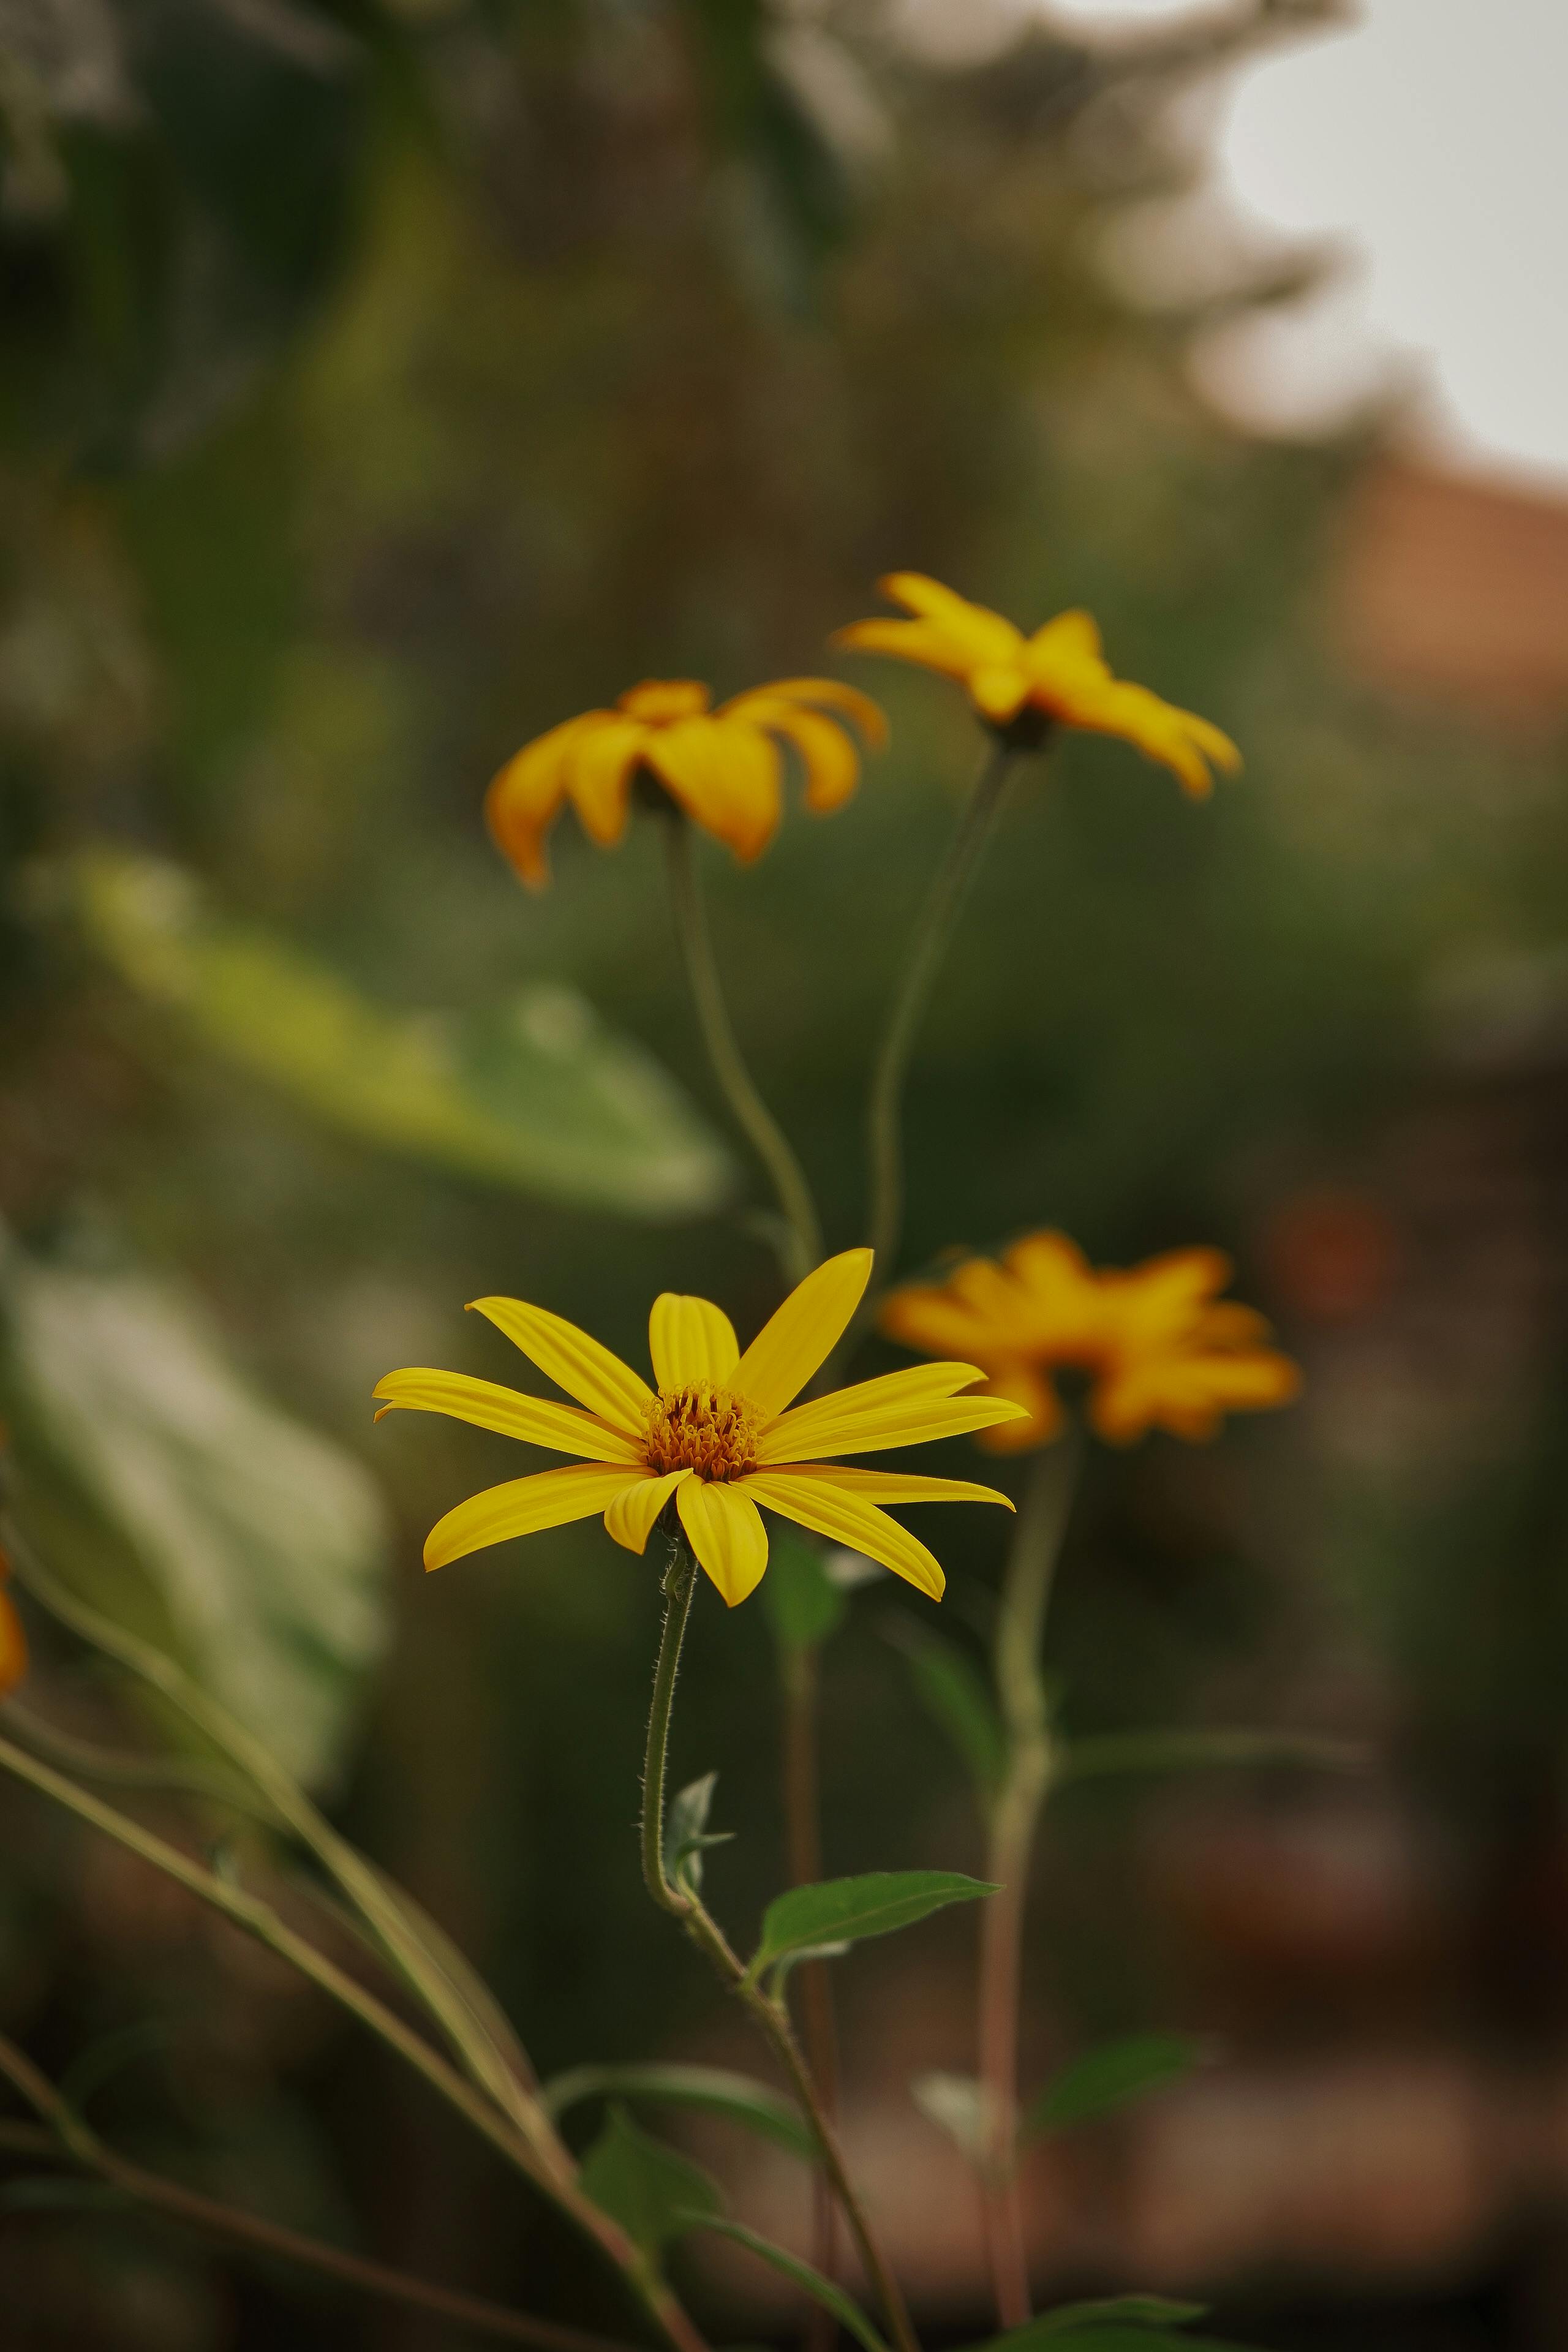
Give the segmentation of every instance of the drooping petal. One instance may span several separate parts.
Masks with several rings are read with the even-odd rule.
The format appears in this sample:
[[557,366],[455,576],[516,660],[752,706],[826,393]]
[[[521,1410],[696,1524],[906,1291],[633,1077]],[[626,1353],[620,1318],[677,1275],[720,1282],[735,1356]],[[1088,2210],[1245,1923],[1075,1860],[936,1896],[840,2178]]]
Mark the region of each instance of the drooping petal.
[[859,759],[857,746],[840,725],[819,712],[760,694],[744,698],[743,714],[750,724],[765,730],[789,742],[798,753],[805,773],[805,803],[816,814],[831,813],[851,796],[859,779]]
[[821,1464],[779,1465],[774,1475],[807,1481],[815,1485],[826,1484],[867,1502],[881,1506],[916,1502],[978,1502],[997,1504],[1012,1512],[1016,1507],[1005,1493],[983,1485],[943,1478]]
[[605,1529],[615,1541],[639,1556],[644,1553],[649,1534],[667,1499],[681,1483],[693,1475],[689,1469],[679,1469],[662,1476],[651,1474],[625,1488],[605,1513]]
[[628,1435],[641,1436],[654,1395],[647,1383],[606,1348],[563,1318],[523,1301],[490,1296],[468,1303],[472,1310],[481,1312],[551,1378],[592,1412]]
[[613,721],[613,713],[592,711],[562,723],[522,747],[496,774],[488,790],[484,805],[485,821],[497,845],[530,887],[541,889],[549,882],[549,866],[543,845],[544,836],[564,796],[566,761],[574,746],[600,725]]
[[650,730],[636,719],[606,718],[606,722],[567,746],[564,762],[566,788],[585,830],[602,847],[615,845],[623,836],[627,816],[631,776],[650,739]]
[[660,1390],[677,1389],[694,1382],[709,1381],[721,1388],[728,1385],[739,1360],[739,1345],[730,1318],[717,1307],[700,1297],[666,1292],[657,1297],[650,1313],[649,1345],[656,1382]]
[[[869,749],[879,750],[885,747],[889,734],[888,720],[880,707],[868,694],[840,680],[810,677],[777,680],[755,691],[771,698],[779,698],[843,714],[850,719]],[[750,698],[742,696],[735,700],[742,703]]]
[[526,1442],[595,1462],[635,1465],[643,1462],[642,1449],[627,1433],[574,1408],[467,1375],[432,1369],[405,1369],[384,1375],[373,1392],[384,1412],[401,1408],[437,1412]]
[[934,625],[965,646],[975,664],[1016,662],[1025,642],[1016,625],[989,608],[974,604],[930,576],[917,572],[900,572],[882,576],[878,582],[879,592]]
[[742,1601],[760,1581],[768,1562],[768,1538],[756,1506],[741,1484],[711,1483],[690,1476],[677,1487],[677,1508],[698,1560],[730,1608]]
[[730,1386],[767,1419],[782,1412],[824,1362],[852,1319],[870,1277],[872,1251],[860,1247],[825,1261],[795,1286],[742,1356]]
[[927,1548],[879,1508],[825,1477],[807,1478],[781,1469],[754,1472],[743,1481],[744,1491],[755,1500],[807,1528],[877,1559],[933,1599],[941,1599],[945,1584],[943,1570]]
[[676,724],[649,736],[647,761],[692,820],[726,844],[743,863],[761,856],[775,833],[782,811],[779,751],[770,738],[740,721],[717,715]]
[[625,1466],[584,1464],[545,1472],[492,1487],[465,1500],[439,1520],[426,1541],[424,1559],[426,1570],[436,1570],[479,1549],[605,1512],[627,1485],[647,1481]]
[[983,1379],[982,1369],[969,1362],[944,1361],[920,1365],[888,1373],[792,1408],[767,1425],[760,1434],[763,1459],[783,1462],[807,1458],[791,1447],[813,1448],[822,1425],[844,1426],[848,1422],[947,1399]]

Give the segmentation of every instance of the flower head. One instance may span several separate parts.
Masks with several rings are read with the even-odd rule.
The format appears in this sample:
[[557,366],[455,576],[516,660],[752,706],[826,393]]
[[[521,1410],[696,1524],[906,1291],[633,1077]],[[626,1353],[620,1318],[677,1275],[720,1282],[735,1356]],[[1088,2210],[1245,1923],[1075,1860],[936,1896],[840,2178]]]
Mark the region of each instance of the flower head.
[[[22,1682],[28,1669],[29,1656],[26,1636],[18,1615],[8,1595],[0,1589],[0,1698],[5,1697]],[[9,1560],[0,1552],[0,1588],[8,1580],[11,1572]]]
[[750,690],[712,709],[708,688],[689,680],[646,681],[621,695],[614,709],[594,709],[560,724],[527,744],[496,774],[486,797],[486,820],[499,847],[530,887],[542,888],[549,879],[544,838],[563,801],[570,799],[587,834],[602,846],[614,845],[624,834],[635,780],[644,773],[692,819],[749,863],[762,854],[776,831],[782,809],[782,745],[793,748],[805,772],[806,806],[821,814],[836,809],[855,791],[860,753],[852,727],[874,749],[886,741],[885,716],[871,698],[837,680],[794,677]]
[[1194,1442],[1213,1437],[1227,1412],[1265,1409],[1289,1402],[1300,1387],[1299,1370],[1288,1357],[1266,1345],[1269,1326],[1252,1308],[1216,1297],[1234,1271],[1224,1253],[1202,1246],[1173,1252],[1129,1270],[1092,1269],[1075,1244],[1061,1234],[1043,1231],[1015,1244],[1000,1263],[979,1257],[965,1261],[941,1285],[906,1286],[893,1293],[883,1310],[883,1328],[911,1348],[961,1351],[985,1367],[988,1392],[1021,1406],[1024,1419],[993,1427],[980,1440],[994,1451],[1019,1451],[1047,1443],[1059,1433],[1066,1415],[1051,1375],[1058,1368],[1080,1370],[1090,1378],[1089,1417],[1097,1433],[1109,1442],[1126,1444],[1156,1425]]
[[1205,798],[1212,789],[1211,763],[1229,772],[1240,766],[1240,753],[1227,736],[1205,719],[1166,702],[1144,687],[1115,678],[1103,657],[1098,626],[1085,610],[1065,611],[1027,638],[1010,621],[919,572],[900,572],[880,579],[879,591],[916,616],[910,619],[870,618],[837,630],[833,642],[841,647],[886,653],[926,667],[961,681],[983,721],[1022,748],[1042,740],[1050,722],[1121,737],[1173,772],[1189,795]]
[[928,1500],[1009,1502],[991,1488],[950,1480],[838,1465],[825,1457],[874,1452],[991,1427],[1021,1417],[1021,1408],[1005,1399],[958,1394],[983,1376],[974,1364],[945,1361],[886,1375],[801,1404],[792,1403],[847,1328],[869,1278],[872,1253],[862,1248],[828,1260],[799,1284],[742,1354],[728,1318],[706,1299],[666,1292],[653,1303],[648,1341],[656,1387],[571,1323],[540,1307],[496,1297],[472,1303],[577,1403],[566,1405],[462,1374],[424,1369],[391,1372],[374,1391],[384,1406],[438,1412],[580,1459],[576,1465],[514,1480],[463,1501],[435,1527],[424,1549],[426,1568],[436,1569],[486,1545],[600,1514],[612,1538],[638,1555],[670,1498],[696,1558],[731,1607],[752,1592],[767,1566],[768,1540],[759,1505],[875,1559],[934,1599],[944,1591],[941,1565],[882,1506]]

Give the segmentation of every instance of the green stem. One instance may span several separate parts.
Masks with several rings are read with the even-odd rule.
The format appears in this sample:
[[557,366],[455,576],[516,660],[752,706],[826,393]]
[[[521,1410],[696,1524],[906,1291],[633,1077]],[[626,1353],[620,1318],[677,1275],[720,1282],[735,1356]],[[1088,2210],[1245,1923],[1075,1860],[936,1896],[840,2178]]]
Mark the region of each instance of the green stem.
[[188,2227],[268,2257],[291,2262],[364,2292],[438,2316],[474,2332],[535,2347],[538,2352],[633,2352],[633,2348],[422,2281],[204,2196],[123,2158],[107,2146],[15,2045],[0,2036],[0,2073],[51,2127],[47,2131],[5,2126],[0,2147],[63,2158],[112,2185],[135,2202]]
[[994,1649],[995,1681],[1008,1747],[1007,1769],[991,1811],[987,1874],[1001,1891],[983,1907],[977,2009],[978,2065],[985,2094],[988,2141],[983,2183],[986,2238],[999,2325],[1005,2329],[1024,2326],[1031,2315],[1028,2262],[1017,2180],[1018,2055],[1023,1944],[1030,1860],[1040,1812],[1052,1784],[1055,1762],[1041,1654],[1049,1593],[1076,1485],[1080,1450],[1076,1436],[1036,1455],[1005,1571]]
[[787,1279],[797,1283],[822,1260],[821,1227],[810,1185],[790,1142],[757,1089],[740,1049],[721,981],[697,870],[694,828],[683,814],[672,810],[666,820],[668,881],[676,928],[697,1016],[714,1076],[734,1118],[769,1176],[789,1237],[779,1254]]
[[[824,1877],[820,1824],[817,1700],[821,1646],[784,1643],[780,1646],[783,1727],[783,1790],[788,1871],[793,1886],[816,1884]],[[799,1989],[805,2054],[826,2114],[836,2121],[837,2103],[837,2035],[830,1967],[817,1959],[802,1964],[795,1973]],[[814,2176],[811,2265],[822,2275],[833,2279],[837,2267],[837,2213],[830,2185],[819,2168]],[[837,2330],[832,2315],[824,2305],[813,2302],[808,2310],[803,2352],[829,2352]]]
[[894,999],[873,1069],[868,1101],[867,1141],[869,1178],[868,1234],[879,1281],[884,1284],[893,1276],[903,1220],[902,1102],[910,1055],[959,916],[999,816],[1015,751],[1000,741],[989,752],[931,887]]
[[728,1989],[742,2001],[784,2068],[816,2143],[817,2159],[832,2189],[881,2306],[899,2352],[921,2352],[904,2298],[847,2169],[835,2130],[784,2004],[756,1983],[693,1888],[670,1883],[663,1863],[663,1811],[668,1736],[679,1660],[698,1570],[683,1531],[675,1531],[664,1584],[668,1599],[656,1668],[644,1777],[642,1853],[645,1879],[654,1901],[680,1922]]

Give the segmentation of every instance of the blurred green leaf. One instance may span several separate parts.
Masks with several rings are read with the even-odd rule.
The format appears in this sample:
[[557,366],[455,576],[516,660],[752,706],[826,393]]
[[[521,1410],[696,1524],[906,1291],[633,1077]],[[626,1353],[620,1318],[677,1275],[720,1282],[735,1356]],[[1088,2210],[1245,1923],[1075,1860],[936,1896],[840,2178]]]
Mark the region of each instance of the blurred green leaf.
[[179,1018],[214,1050],[270,1082],[329,1122],[371,1142],[458,1171],[574,1204],[655,1218],[685,1216],[715,1206],[728,1189],[729,1164],[721,1146],[653,1058],[605,1027],[584,1000],[566,988],[536,986],[500,1008],[466,1015],[398,1013],[374,1003],[339,976],[262,928],[217,914],[193,876],[166,862],[120,851],[99,850],[80,856],[70,869],[74,901],[90,940],[139,993]]
[[586,2156],[580,2175],[580,2187],[594,2202],[617,2221],[650,2261],[658,2263],[665,2246],[700,2221],[722,2211],[722,2199],[717,2185],[700,2168],[639,2129],[625,2108],[616,2105],[609,2111],[603,2132]]
[[847,1593],[829,1576],[821,1549],[777,1525],[770,1532],[768,1571],[762,1587],[766,1613],[776,1641],[785,1652],[815,1649],[832,1635],[843,1621],[847,1609]]
[[706,1823],[718,1776],[714,1770],[683,1788],[670,1802],[665,1827],[665,1867],[668,1878],[697,1892],[700,1888],[702,1874],[701,1854],[706,1849],[731,1841],[735,1832],[709,1833]]
[[986,2086],[976,2078],[934,2070],[912,2080],[910,2095],[922,2114],[950,2137],[968,2161],[976,2163],[985,2155],[991,2137],[992,2100]]
[[1027,2110],[1023,2126],[1026,2135],[1058,2129],[1105,2114],[1185,2078],[1210,2056],[1212,2045],[1204,2039],[1181,2033],[1154,2032],[1136,2034],[1102,2044],[1079,2057],[1060,2072]]
[[982,1800],[989,1799],[1001,1785],[1006,1772],[1008,1750],[1006,1733],[987,1681],[971,1656],[960,1645],[923,1626],[900,1619],[889,1633],[905,1660],[915,1694],[931,1719],[950,1740]]
[[961,1874],[928,1871],[872,1873],[797,1887],[774,1899],[764,1914],[762,1940],[750,1966],[752,1975],[788,1956],[803,1957],[807,1948],[867,1938],[897,1930],[952,1904],[974,1899],[998,1891],[995,1886]]
[[319,1780],[334,1760],[362,1676],[383,1648],[386,1518],[378,1488],[353,1456],[263,1400],[239,1375],[197,1307],[175,1289],[140,1274],[40,1264],[13,1248],[0,1256],[0,1410],[13,1435],[26,1517],[60,1576],[107,1613],[170,1651],[306,1780]]
[[742,2125],[809,2163],[815,2160],[815,2143],[796,2107],[778,2093],[743,2074],[726,2069],[673,2063],[633,2062],[576,2067],[543,2085],[543,2102],[553,2116],[585,2099],[605,2094],[650,2103],[689,2106],[719,2114]]
[[748,2248],[834,2315],[868,2352],[889,2352],[881,2336],[852,2299],[808,2263],[739,2222],[697,2216],[689,2225],[716,2231]]

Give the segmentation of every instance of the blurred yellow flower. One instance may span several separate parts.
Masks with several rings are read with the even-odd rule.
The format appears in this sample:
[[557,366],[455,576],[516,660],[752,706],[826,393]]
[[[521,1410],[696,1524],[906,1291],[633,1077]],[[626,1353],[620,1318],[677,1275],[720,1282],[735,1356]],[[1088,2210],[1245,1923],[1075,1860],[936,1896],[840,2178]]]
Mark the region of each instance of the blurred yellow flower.
[[708,688],[689,680],[646,681],[620,696],[615,709],[595,709],[563,722],[525,745],[496,775],[486,796],[486,819],[496,844],[529,887],[542,889],[550,878],[544,839],[563,802],[570,799],[589,837],[605,847],[619,841],[625,829],[635,780],[643,772],[698,824],[750,863],[768,847],[782,811],[782,745],[792,747],[805,772],[806,805],[819,814],[837,809],[853,792],[858,779],[859,751],[852,728],[874,749],[887,741],[885,715],[869,697],[838,681],[810,677],[782,680],[742,694],[713,709]]
[[728,1317],[702,1297],[662,1293],[650,1312],[649,1344],[657,1390],[588,1335],[545,1308],[494,1297],[472,1303],[578,1403],[566,1405],[468,1376],[427,1369],[391,1372],[374,1391],[384,1405],[441,1412],[581,1459],[579,1465],[514,1480],[468,1499],[440,1519],[424,1548],[431,1570],[488,1545],[603,1513],[608,1534],[638,1555],[670,1497],[696,1558],[731,1607],[748,1597],[766,1569],[769,1544],[759,1504],[879,1561],[935,1600],[943,1593],[944,1575],[933,1555],[880,1507],[925,1500],[1009,1502],[994,1490],[962,1482],[837,1465],[824,1456],[879,1451],[976,1431],[1020,1417],[1020,1408],[1005,1400],[957,1395],[983,1375],[974,1365],[947,1361],[889,1374],[788,1409],[848,1327],[869,1279],[871,1253],[861,1248],[827,1260],[797,1286],[742,1355]]
[[[7,1594],[0,1589],[0,1698],[6,1696],[23,1681],[28,1669],[29,1658],[26,1636],[16,1612]],[[0,1588],[8,1579],[11,1571],[9,1561],[0,1552]]]
[[1300,1371],[1288,1357],[1266,1345],[1269,1326],[1254,1309],[1215,1297],[1233,1276],[1231,1262],[1215,1248],[1192,1247],[1156,1257],[1131,1270],[1094,1269],[1065,1234],[1043,1231],[1015,1244],[999,1264],[981,1257],[966,1260],[941,1285],[910,1286],[892,1293],[881,1314],[885,1331],[914,1349],[961,1352],[985,1367],[988,1393],[1021,1406],[1025,1419],[988,1430],[979,1440],[993,1451],[1021,1451],[1047,1443],[1061,1432],[1066,1415],[1051,1375],[1056,1369],[1079,1369],[1089,1377],[1089,1418],[1097,1433],[1110,1443],[1128,1444],[1156,1425],[1194,1442],[1213,1437],[1227,1412],[1265,1409],[1288,1402],[1300,1390]]
[[1103,657],[1098,625],[1085,610],[1063,612],[1027,638],[1009,621],[919,572],[900,572],[881,578],[879,591],[917,616],[911,619],[870,618],[839,629],[832,641],[840,647],[889,654],[941,672],[964,684],[977,714],[1005,739],[1027,749],[1043,740],[1051,722],[1121,737],[1174,772],[1190,796],[1205,798],[1212,788],[1211,764],[1231,772],[1240,766],[1240,754],[1231,740],[1209,721],[1164,701],[1146,688],[1115,678]]

